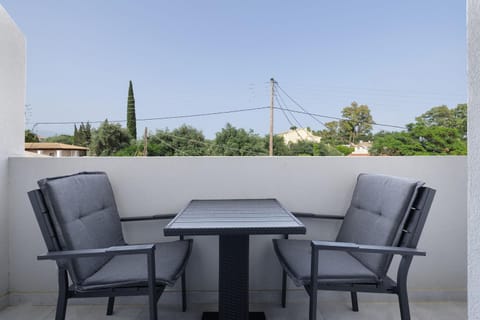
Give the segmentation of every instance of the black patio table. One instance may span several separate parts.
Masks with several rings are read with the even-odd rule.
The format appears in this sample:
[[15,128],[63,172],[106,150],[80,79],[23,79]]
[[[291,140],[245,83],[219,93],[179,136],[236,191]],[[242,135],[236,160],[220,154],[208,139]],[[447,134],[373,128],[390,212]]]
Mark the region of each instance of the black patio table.
[[240,199],[238,200],[192,200],[164,229],[165,236],[205,235],[219,235],[219,296],[218,313],[208,312],[204,313],[202,319],[243,320],[266,319],[263,312],[249,312],[249,300],[248,296],[249,278],[249,235],[284,234],[304,234],[306,230],[305,226],[298,220],[275,199]]

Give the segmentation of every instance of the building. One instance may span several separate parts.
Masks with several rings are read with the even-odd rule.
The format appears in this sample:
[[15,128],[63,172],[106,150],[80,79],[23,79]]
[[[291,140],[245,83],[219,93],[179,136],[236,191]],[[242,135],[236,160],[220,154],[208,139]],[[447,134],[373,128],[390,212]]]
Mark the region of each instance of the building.
[[41,142],[37,143],[25,143],[25,151],[32,152],[41,155],[45,155],[55,157],[79,157],[86,156],[89,149],[85,147],[66,144],[60,143],[46,143]]
[[351,144],[350,146],[354,148],[354,151],[348,156],[368,156],[370,155],[369,151],[372,145],[373,144],[369,141],[367,142],[361,141],[357,144]]
[[321,141],[321,137],[314,135],[310,129],[306,128],[293,128],[288,131],[279,134],[277,135],[283,137],[285,144],[294,143],[296,143],[300,141],[306,141],[311,142],[318,143]]

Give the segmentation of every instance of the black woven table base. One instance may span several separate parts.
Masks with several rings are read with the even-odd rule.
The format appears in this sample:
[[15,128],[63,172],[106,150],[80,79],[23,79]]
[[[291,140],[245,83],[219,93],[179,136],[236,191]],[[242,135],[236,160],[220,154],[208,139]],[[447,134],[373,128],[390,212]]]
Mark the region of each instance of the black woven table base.
[[[263,312],[249,312],[249,316],[248,320],[266,320],[265,313]],[[202,320],[219,320],[219,316],[218,312],[204,312],[202,316]]]

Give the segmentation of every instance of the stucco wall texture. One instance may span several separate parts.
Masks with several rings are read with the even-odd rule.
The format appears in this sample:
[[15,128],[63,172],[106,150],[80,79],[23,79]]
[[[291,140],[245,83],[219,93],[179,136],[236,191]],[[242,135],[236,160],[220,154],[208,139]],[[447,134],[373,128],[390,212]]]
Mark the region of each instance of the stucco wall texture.
[[7,209],[8,163],[8,156],[23,154],[24,126],[25,76],[25,41],[23,35],[8,14],[0,4],[0,308],[4,307],[8,302],[7,296],[9,285],[9,281],[8,272],[9,268],[8,253],[9,248],[8,237],[8,213]]
[[480,146],[480,55],[480,1],[476,0],[467,0],[467,24],[468,58],[468,148],[469,152],[468,157],[468,231],[468,319],[475,320],[480,318]]

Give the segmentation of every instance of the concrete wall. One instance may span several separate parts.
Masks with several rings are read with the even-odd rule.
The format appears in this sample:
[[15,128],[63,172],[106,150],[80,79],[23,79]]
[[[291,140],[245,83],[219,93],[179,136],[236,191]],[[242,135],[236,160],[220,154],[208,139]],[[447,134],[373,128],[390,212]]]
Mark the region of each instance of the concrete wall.
[[[36,261],[35,257],[46,251],[25,192],[36,187],[36,181],[43,177],[67,174],[85,170],[102,170],[109,173],[121,215],[128,216],[178,212],[191,199],[226,198],[253,198],[276,197],[290,211],[344,214],[351,195],[357,174],[361,172],[371,172],[413,177],[423,180],[438,191],[419,246],[428,252],[427,257],[415,258],[409,280],[411,298],[415,300],[465,299],[467,282],[466,256],[467,186],[466,157],[378,157],[360,158],[338,157],[225,157],[221,158],[199,157],[168,157],[164,158],[11,158],[9,162],[10,262],[10,287],[13,303],[24,300],[52,303],[56,288],[55,267],[53,263]],[[189,275],[188,286],[193,301],[215,301],[217,285],[218,241],[215,237],[196,237],[192,257],[188,269]],[[279,298],[280,268],[272,251],[271,236],[253,236],[251,240],[251,286],[254,302]],[[163,222],[138,222],[125,225],[126,238],[132,242],[163,241]],[[336,234],[338,222],[304,220],[307,226],[309,238],[332,239]],[[385,299],[385,295],[362,294],[359,299]],[[292,292],[291,297],[306,299],[306,294],[301,290]],[[322,298],[331,299],[338,296],[328,293]]]
[[7,170],[8,156],[23,154],[24,128],[25,80],[25,41],[23,36],[15,24],[0,4],[0,309],[7,304],[8,280],[8,271],[9,267],[8,258],[8,242],[7,187]]
[[480,62],[479,58],[480,54],[480,2],[475,0],[467,0],[468,57],[468,145],[469,150],[468,161],[469,178],[468,185],[468,204],[469,202],[468,235],[468,315],[468,319],[480,319],[480,234],[479,230],[480,222],[480,120]]

